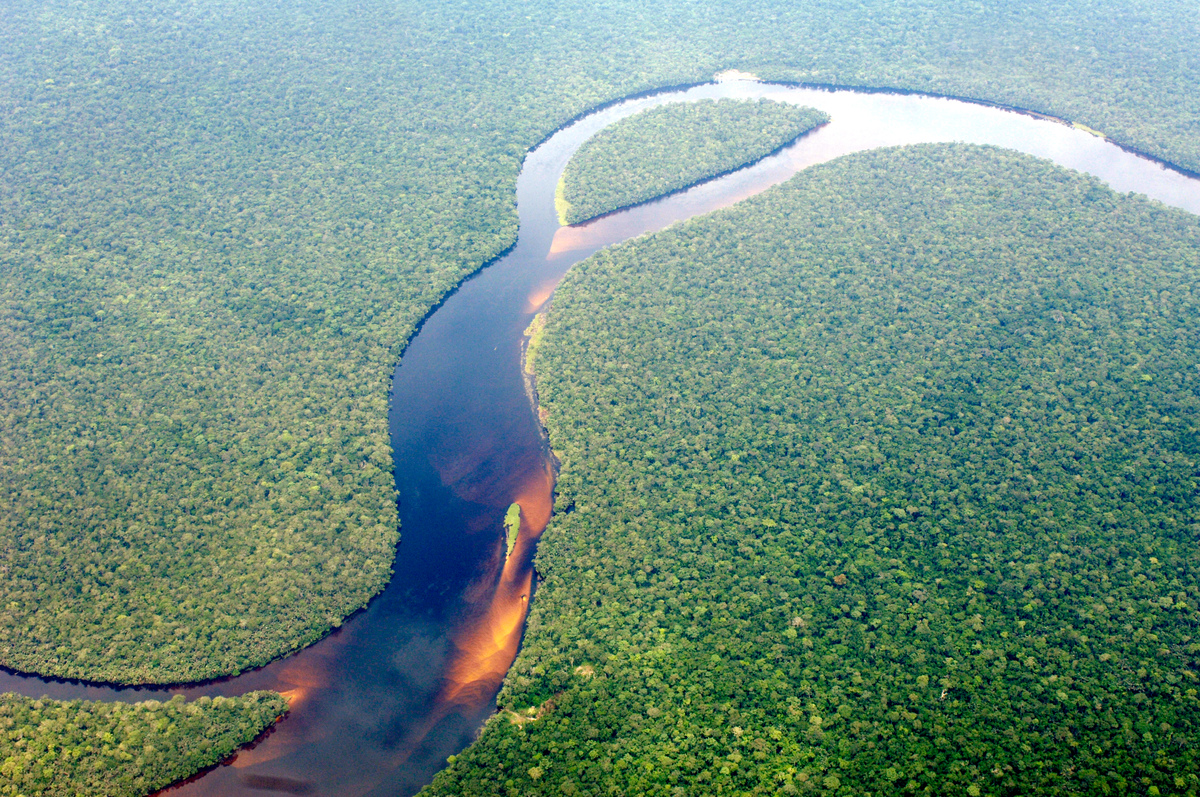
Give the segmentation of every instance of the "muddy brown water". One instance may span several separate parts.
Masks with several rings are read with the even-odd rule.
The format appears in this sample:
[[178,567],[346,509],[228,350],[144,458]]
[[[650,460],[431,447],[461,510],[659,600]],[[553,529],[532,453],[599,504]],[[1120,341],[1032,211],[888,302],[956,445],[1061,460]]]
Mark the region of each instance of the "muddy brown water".
[[[288,693],[293,710],[269,735],[224,764],[166,791],[174,795],[411,795],[427,784],[450,756],[469,744],[495,707],[496,692],[517,651],[534,588],[533,554],[550,515],[553,485],[551,458],[525,389],[520,362],[524,330],[569,267],[603,247],[739,201],[785,180],[803,168],[855,151],[902,144],[953,141],[996,145],[1036,155],[1099,177],[1117,190],[1136,192],[1200,214],[1200,181],[1119,148],[1091,134],[1052,120],[944,98],[803,88],[734,81],[633,99],[598,111],[559,131],[528,155],[517,184],[520,236],[513,250],[469,280],[427,319],[395,371],[390,422],[403,537],[390,585],[369,607],[323,641],[260,669],[224,681],[189,687],[121,689],[0,672],[0,690],[63,699],[135,700],[239,694],[260,688]],[[820,108],[832,116],[831,123],[750,167],[678,194],[571,228],[560,228],[554,210],[554,187],[568,159],[587,138],[612,122],[658,104],[718,97],[766,97]],[[501,518],[513,500],[522,504],[522,526],[514,552],[506,560]]]

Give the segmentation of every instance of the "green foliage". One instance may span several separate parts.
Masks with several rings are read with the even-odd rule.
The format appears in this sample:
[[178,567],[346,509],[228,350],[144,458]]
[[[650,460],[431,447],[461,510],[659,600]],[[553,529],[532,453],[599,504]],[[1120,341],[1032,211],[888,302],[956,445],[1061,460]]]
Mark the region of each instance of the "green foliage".
[[135,704],[74,701],[35,700],[11,694],[0,695],[0,794],[32,797],[65,795],[117,797],[138,797],[182,779],[229,756],[238,747],[252,741],[288,709],[284,697],[272,692],[256,692],[235,698],[201,698],[188,704],[181,695],[167,702],[149,701]]
[[523,334],[525,341],[523,356],[523,371],[528,375],[532,375],[534,371],[533,363],[535,362],[537,350],[541,343],[543,337],[546,318],[545,312],[539,312],[532,319]]
[[506,555],[511,555],[519,533],[521,518],[521,509],[519,504],[514,502],[508,508],[503,519],[503,524],[505,529],[507,546],[506,551]]
[[569,161],[556,196],[562,223],[577,224],[618,209],[645,202],[756,162],[830,119],[822,111],[773,101],[703,100],[698,102],[669,104],[643,112],[611,125],[587,141]]
[[502,708],[540,707],[541,718],[518,726],[501,717],[433,783],[430,794],[1196,794],[1200,789],[1200,702],[1196,666],[1200,634],[1200,221],[1050,164],[1000,150],[938,145],[871,152],[819,166],[741,205],[601,253],[572,270],[557,291],[535,367],[553,446],[563,461],[555,516],[539,547],[540,584],[522,648],[499,699]]
[[700,81],[737,66],[779,79],[897,87],[980,97],[1056,113],[1184,165],[1199,169],[1200,68],[1192,52],[1200,33],[1191,3],[1149,0],[1134,7],[1068,2],[969,4],[908,0],[693,3],[480,2],[471,5],[401,2],[234,2],[9,0],[0,19],[0,658],[5,666],[55,675],[132,682],[210,678],[265,662],[324,634],[385,584],[397,537],[386,425],[388,375],[417,323],[450,289],[515,239],[513,188],[521,154],[557,126],[604,101],[660,86]]

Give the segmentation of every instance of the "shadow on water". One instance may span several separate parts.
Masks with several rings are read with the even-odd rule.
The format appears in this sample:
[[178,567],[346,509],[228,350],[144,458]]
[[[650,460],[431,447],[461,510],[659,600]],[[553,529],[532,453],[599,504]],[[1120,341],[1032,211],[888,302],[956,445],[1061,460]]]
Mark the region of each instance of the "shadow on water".
[[[1200,212],[1200,183],[1067,125],[990,107],[933,97],[837,91],[736,81],[647,96],[606,107],[555,133],[528,155],[517,183],[520,237],[512,250],[472,278],[428,317],[395,371],[390,422],[403,537],[390,586],[368,607],[331,635],[293,656],[225,681],[188,687],[121,689],[0,673],[0,690],[65,699],[138,700],[178,693],[191,697],[274,689],[288,694],[292,711],[272,732],[225,763],[166,791],[173,795],[410,795],[428,783],[449,757],[468,745],[495,708],[495,697],[519,645],[536,580],[532,562],[538,540],[550,517],[554,474],[551,457],[527,394],[521,368],[522,333],[570,266],[606,246],[739,201],[783,181],[805,167],[856,151],[919,142],[960,141],[1009,147],[1096,175],[1120,191],[1138,191],[1192,212]],[[765,97],[817,107],[830,114],[832,122],[753,166],[684,192],[571,228],[558,227],[553,190],[565,164],[579,145],[602,127],[640,110],[666,103],[716,97]],[[502,516],[512,501],[522,505],[522,521],[516,547],[506,558]]]

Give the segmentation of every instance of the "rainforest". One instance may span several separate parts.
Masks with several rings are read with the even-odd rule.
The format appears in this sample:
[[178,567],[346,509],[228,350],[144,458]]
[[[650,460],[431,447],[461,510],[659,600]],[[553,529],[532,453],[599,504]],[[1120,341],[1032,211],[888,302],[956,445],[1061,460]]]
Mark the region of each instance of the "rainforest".
[[660,197],[745,166],[782,147],[800,135],[829,120],[819,111],[783,103],[724,100],[702,101],[661,106],[608,127],[584,144],[567,166],[556,195],[563,224],[579,224],[606,213]]
[[[267,786],[337,791],[309,751],[347,735],[304,731],[313,701],[344,686],[335,651],[371,640],[387,667],[408,668],[353,706],[401,701],[413,734],[373,727],[381,794],[430,790],[448,793],[883,791],[1190,793],[1194,740],[1196,465],[1195,217],[1030,158],[981,147],[920,147],[851,155],[717,214],[601,253],[572,272],[545,310],[557,276],[522,289],[514,330],[546,310],[530,385],[523,386],[517,347],[486,343],[511,363],[518,397],[533,396],[562,469],[555,488],[549,451],[530,447],[515,476],[478,453],[505,448],[503,422],[476,433],[471,456],[449,453],[437,435],[396,436],[405,419],[431,413],[446,431],[466,426],[397,386],[421,331],[518,241],[517,174],[536,145],[591,111],[736,69],[769,81],[945,95],[1060,117],[1185,172],[1200,171],[1196,14],[1180,1],[966,5],[927,0],[690,3],[351,3],[14,0],[0,21],[0,683],[0,793],[145,794],[222,760],[281,718],[268,742],[182,788],[228,794]],[[651,133],[629,117],[631,161],[605,167],[626,196],[607,209],[644,201],[757,159],[824,120],[785,105],[790,127],[759,119],[704,171],[658,187],[644,177],[688,130],[719,130],[691,101],[643,111],[672,120]],[[429,521],[430,536],[463,535],[453,553],[427,555],[407,451],[479,521]],[[488,674],[483,686],[453,687],[471,654]],[[548,244],[548,262],[583,239],[568,228]],[[477,646],[505,617],[503,655]],[[488,602],[507,583],[520,616]],[[498,691],[501,709],[471,744]],[[375,617],[411,618],[376,634]]]
[[1127,793],[1135,784],[1183,794],[1200,787],[1187,739],[1194,737],[1200,584],[1194,544],[1200,521],[1200,340],[1196,340],[1200,228],[1194,216],[1112,193],[1094,181],[1006,151],[936,144],[846,156],[728,210],[610,250],[572,269],[557,291],[535,365],[552,446],[562,460],[555,517],[538,553],[541,583],[526,644],[499,698],[504,707],[553,706],[544,718],[517,726],[500,719],[434,783],[433,793],[778,793]]

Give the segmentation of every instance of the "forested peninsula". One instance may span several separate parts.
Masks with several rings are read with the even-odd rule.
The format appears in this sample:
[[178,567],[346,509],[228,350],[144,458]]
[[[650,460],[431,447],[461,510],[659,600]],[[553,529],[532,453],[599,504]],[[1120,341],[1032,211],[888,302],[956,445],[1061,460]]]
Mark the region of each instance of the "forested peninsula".
[[1200,168],[1193,121],[1200,115],[1200,69],[1189,56],[1199,23],[1187,3],[1154,0],[1133,10],[1062,2],[985,7],[881,1],[860,5],[692,4],[482,3],[471,7],[387,2],[248,5],[227,0],[201,4],[14,0],[0,25],[0,429],[0,558],[0,665],[43,674],[134,683],[184,681],[227,674],[269,661],[326,633],[386,584],[397,536],[386,424],[388,376],[419,320],[455,285],[515,240],[513,185],[522,154],[551,130],[596,104],[656,87],[702,81],[733,66],[775,79],[900,88],[978,97],[1058,114],[1185,166]]
[[134,704],[85,701],[36,700],[13,695],[0,695],[0,794],[54,797],[140,797],[221,761],[237,748],[253,740],[287,710],[287,703],[278,693],[256,692],[234,698],[202,698],[189,704],[180,695],[166,702],[148,701]]
[[534,366],[552,445],[562,461],[555,516],[538,549],[540,582],[523,647],[499,698],[503,709],[537,708],[541,718],[515,725],[502,712],[429,788],[427,794],[1197,794],[1200,587],[1200,221],[1028,156],[966,145],[928,145],[855,154],[816,168],[737,206],[600,253],[569,272],[555,296]]
[[590,138],[568,162],[555,197],[563,224],[578,224],[612,211],[651,200],[756,162],[828,120],[828,115],[815,109],[767,100],[704,100],[658,107],[619,121]]
[[398,537],[386,420],[390,372],[421,319],[460,282],[510,245],[517,234],[512,190],[522,156],[551,131],[591,108],[635,93],[706,80],[721,69],[740,68],[769,79],[933,92],[1009,104],[1076,120],[1140,150],[1199,171],[1200,66],[1192,56],[1200,20],[1182,0],[1149,0],[1134,7],[1059,1],[990,5],[881,0],[858,4],[743,2],[476,3],[470,6],[388,0],[295,2],[10,0],[0,19],[0,666],[49,675],[126,683],[187,681],[228,675],[283,655],[329,632],[386,584]]

